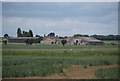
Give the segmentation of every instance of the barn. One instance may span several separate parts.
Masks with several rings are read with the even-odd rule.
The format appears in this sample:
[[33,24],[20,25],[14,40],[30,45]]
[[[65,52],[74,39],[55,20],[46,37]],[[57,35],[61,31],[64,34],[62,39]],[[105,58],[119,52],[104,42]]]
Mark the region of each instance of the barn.
[[9,39],[8,37],[8,42],[11,43],[25,43],[25,40],[28,39],[39,40],[39,37],[10,37]]
[[[77,44],[77,45],[79,44],[79,45],[103,45],[103,41],[97,39],[92,37],[79,37],[79,38],[74,39],[75,44]],[[78,44],[77,43],[78,43]]]

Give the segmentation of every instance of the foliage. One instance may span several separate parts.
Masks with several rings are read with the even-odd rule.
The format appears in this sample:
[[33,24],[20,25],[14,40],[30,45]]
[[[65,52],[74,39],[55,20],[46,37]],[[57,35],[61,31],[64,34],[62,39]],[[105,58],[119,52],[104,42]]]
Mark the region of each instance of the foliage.
[[17,31],[17,37],[21,37],[22,36],[21,32],[21,28],[18,28]]
[[67,42],[66,40],[62,40],[61,42],[64,46]]
[[34,44],[33,43],[33,39],[30,39],[29,42],[30,45]]
[[[90,36],[91,37],[93,37],[100,40],[120,40],[120,35],[98,35],[95,34]],[[86,35],[76,34],[72,36],[75,38],[80,37],[89,37],[89,35]]]
[[68,76],[67,75],[64,71],[63,74],[64,76]]
[[59,39],[66,39],[68,37],[66,36],[62,37],[59,37]]
[[119,67],[119,69],[117,68],[107,68],[105,69],[97,69],[99,70],[95,71],[95,74],[98,78],[103,79],[118,79],[118,72],[120,69]]
[[32,30],[29,30],[30,37],[33,37],[33,33]]
[[107,40],[103,41],[104,43],[104,45],[118,45],[119,43],[119,41],[117,40],[114,41],[114,40],[105,41]]
[[39,37],[38,43],[42,42],[40,41],[43,40],[43,36],[37,35],[34,37]]
[[83,68],[87,68],[87,65],[83,64],[85,65],[82,65]]
[[[17,29],[17,37],[33,37],[33,33],[32,30],[29,30],[29,32],[26,31],[23,31],[23,32],[21,31],[21,29],[19,28]],[[21,33],[22,32],[22,33]]]
[[7,40],[3,39],[5,40],[2,40],[3,44],[6,45],[7,44]]
[[26,39],[25,42],[27,46],[29,43],[29,39]]
[[8,38],[10,36],[8,34],[4,34],[4,38]]
[[38,40],[28,39],[25,40],[26,45],[30,44],[31,46],[33,43],[37,43]]
[[89,37],[89,35],[82,35],[85,37]]
[[[34,56],[34,53],[33,55],[29,55],[29,52],[26,57],[26,55],[7,55],[3,56],[3,77],[22,77],[26,76],[24,77],[31,76],[45,76],[50,75],[54,73],[64,73],[63,70],[63,68],[66,68],[70,66],[68,65],[78,65],[78,62],[83,65],[84,64],[86,65],[90,63],[94,65],[102,65],[102,63],[100,63],[101,60],[106,58],[100,57],[98,56],[97,60],[96,57],[91,58],[87,57],[75,58],[68,58],[62,57],[60,58],[56,57],[52,58],[54,57],[49,57],[45,56],[45,57],[40,56],[38,57],[39,56]],[[109,58],[109,61],[111,62],[115,61],[111,58]],[[65,74],[62,75],[66,76]],[[94,59],[96,60],[93,60]]]
[[80,34],[76,34],[72,37],[76,38],[78,37],[82,37],[84,36]]
[[120,35],[105,35],[107,36],[103,35],[98,35],[94,34],[96,35],[92,35],[89,37],[93,37],[100,40],[120,40]]
[[23,37],[30,37],[30,33],[26,31],[23,31],[22,36]]
[[53,37],[55,37],[55,33],[53,32],[52,32],[48,34],[48,36]]
[[[71,65],[88,65],[95,66],[113,64],[117,64],[118,62],[118,47],[114,45],[110,46],[85,46],[67,45],[64,46],[60,45],[47,45],[41,44],[35,45],[35,44],[28,46],[24,45],[26,44],[20,44],[10,43],[6,45],[3,45],[2,55],[3,57],[2,61],[3,71],[3,78],[8,77],[19,77],[36,76],[46,76],[54,74],[58,74],[63,73],[64,76],[68,76],[64,73],[63,68],[67,68]],[[71,49],[73,50],[70,50]],[[95,50],[92,50],[93,49]]]

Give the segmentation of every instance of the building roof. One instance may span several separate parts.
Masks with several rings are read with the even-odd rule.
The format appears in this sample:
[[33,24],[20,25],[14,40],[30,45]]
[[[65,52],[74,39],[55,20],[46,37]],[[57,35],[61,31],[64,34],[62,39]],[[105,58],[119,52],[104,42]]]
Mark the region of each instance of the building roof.
[[60,38],[56,36],[56,37],[45,36],[43,39],[44,40],[53,39],[51,40],[55,39],[59,39]]
[[11,37],[8,39],[38,39],[40,37]]
[[92,37],[80,37],[75,39],[80,39],[87,42],[102,42],[102,41]]
[[73,38],[73,37],[67,37],[66,40],[74,39]]

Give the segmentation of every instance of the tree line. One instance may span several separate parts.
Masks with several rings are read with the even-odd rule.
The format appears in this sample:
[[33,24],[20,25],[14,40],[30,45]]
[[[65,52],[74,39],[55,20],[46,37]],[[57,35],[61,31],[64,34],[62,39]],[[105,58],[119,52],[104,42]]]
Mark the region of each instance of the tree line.
[[21,28],[18,28],[17,31],[17,37],[33,37],[33,33],[32,30],[29,30],[29,32],[25,31],[21,31]]
[[93,37],[100,40],[120,40],[120,35],[96,35],[96,34],[88,36],[90,35],[88,35],[77,34],[73,35],[74,38],[81,37]]
[[[72,36],[75,38],[80,37],[93,37],[99,40],[120,40],[120,35],[95,35],[97,34],[91,35],[84,35],[80,34],[76,34]],[[17,31],[17,37],[33,37],[33,33],[32,30],[27,31],[29,32],[25,31],[21,31],[21,28],[18,28]],[[53,32],[51,33],[49,33],[48,36],[50,36],[54,37],[55,35],[55,33]],[[39,37],[42,41],[43,37],[44,36],[37,35],[34,37]],[[66,36],[63,36],[59,37],[59,39],[65,39],[68,37]],[[10,35],[6,34],[5,33],[4,38],[8,38],[9,36]]]
[[92,35],[89,37],[93,37],[100,40],[120,40],[120,35],[105,35],[107,36],[103,35]]

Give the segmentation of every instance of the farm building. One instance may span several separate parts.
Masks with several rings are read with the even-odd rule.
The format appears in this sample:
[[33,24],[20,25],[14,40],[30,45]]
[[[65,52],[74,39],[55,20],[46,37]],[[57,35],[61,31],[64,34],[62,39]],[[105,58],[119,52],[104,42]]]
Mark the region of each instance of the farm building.
[[[102,45],[103,43],[103,42],[99,40],[92,37],[78,37],[80,38],[67,37],[65,40],[68,42],[65,44],[70,45]],[[43,41],[40,42],[43,44],[61,44],[61,40],[63,39],[59,39],[59,37],[58,36],[54,37],[48,36],[44,36]]]
[[39,42],[39,37],[10,37],[9,39],[8,37],[8,42],[13,43],[25,43],[25,40],[28,39],[38,40]]
[[75,44],[78,45],[102,45],[103,43],[103,42],[99,40],[92,37],[80,37],[75,39],[74,40]]
[[103,43],[103,42],[92,37],[81,37],[77,38],[69,37],[64,40],[67,40],[67,43],[65,44],[70,45],[102,45]]
[[42,41],[40,42],[43,44],[59,44],[60,43],[59,40],[60,40],[58,36],[45,36],[44,34],[44,37]]
[[70,45],[74,45],[74,41],[72,40],[75,38],[71,37],[67,37],[65,40],[68,42],[65,44]]

